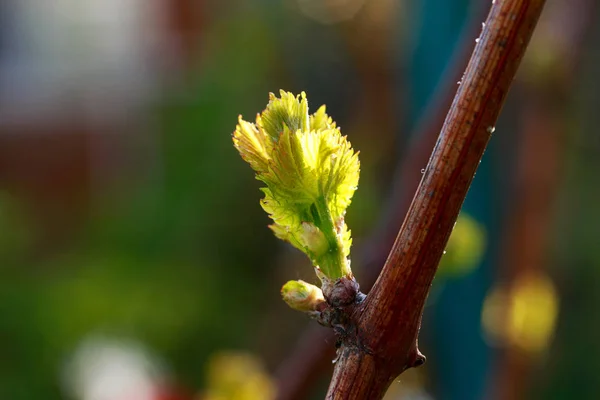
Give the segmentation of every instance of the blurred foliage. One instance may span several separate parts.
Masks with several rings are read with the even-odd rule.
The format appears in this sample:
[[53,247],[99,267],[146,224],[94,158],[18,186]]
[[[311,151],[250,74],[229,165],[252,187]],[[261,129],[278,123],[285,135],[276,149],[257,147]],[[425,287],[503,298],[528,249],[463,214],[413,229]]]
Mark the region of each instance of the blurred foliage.
[[397,379],[391,384],[385,395],[383,400],[393,400],[412,399],[429,400],[434,398],[426,392],[427,380],[427,366],[421,368],[412,368],[406,371]]
[[[324,103],[362,155],[361,187],[346,218],[359,245],[379,218],[399,149],[394,144],[403,142],[403,109],[425,109],[426,98],[418,93],[433,91],[441,75],[433,72],[451,52],[449,29],[467,18],[467,1],[452,2],[413,2],[403,3],[403,32],[414,32],[414,53],[435,55],[427,61],[411,55],[415,65],[407,69],[400,41],[385,49],[398,64],[391,65],[389,82],[374,67],[381,61],[368,51],[374,46],[368,10],[376,0],[352,10],[357,22],[348,21],[338,25],[321,25],[313,21],[347,19],[345,12],[306,19],[322,8],[316,1],[310,11],[305,2],[210,3],[196,53],[189,67],[168,78],[153,104],[141,111],[146,122],[127,125],[121,145],[131,151],[131,164],[144,173],[122,171],[93,188],[87,214],[64,244],[45,243],[40,232],[45,221],[27,196],[4,182],[7,170],[18,183],[28,175],[2,167],[9,161],[0,159],[0,288],[0,399],[63,399],[60,376],[84,339],[94,334],[134,338],[166,362],[175,383],[193,393],[200,392],[218,399],[269,398],[274,386],[269,375],[289,351],[297,332],[309,322],[287,311],[276,290],[292,273],[303,279],[307,264],[274,238],[267,227],[269,220],[255,203],[259,185],[231,145],[232,123],[239,114],[251,115],[264,107],[264,94],[282,87],[298,92],[304,89],[317,105]],[[593,398],[598,391],[600,321],[595,308],[598,301],[600,214],[600,187],[596,182],[600,167],[597,105],[600,101],[596,77],[600,60],[594,40],[584,67],[571,83],[576,101],[559,105],[566,110],[568,172],[561,193],[560,217],[548,255],[555,285],[543,274],[491,291],[482,316],[487,333],[534,352],[547,350],[549,362],[540,367],[538,389],[530,398]],[[463,281],[460,291],[485,292],[471,277],[484,255],[495,244],[480,222],[497,211],[483,206],[477,220],[462,212],[440,263],[440,277]],[[459,321],[462,314],[481,307],[455,295],[456,308],[445,308],[447,328],[429,331],[437,342],[449,337],[448,327],[472,342]],[[506,176],[514,146],[508,130],[497,129],[508,138],[498,173]],[[155,140],[156,152],[150,161],[136,153],[149,137]],[[447,352],[427,349],[431,365],[445,357],[453,363],[464,361]],[[542,72],[558,59],[541,47],[533,54],[540,59]],[[434,375],[405,386],[415,390],[435,386],[441,380]],[[263,362],[242,353],[213,354],[223,348],[238,348],[263,356]],[[53,184],[61,178],[38,170],[53,193],[63,189]],[[394,87],[393,100],[376,89]],[[52,219],[51,233],[60,231],[61,220]],[[504,114],[514,117],[516,106],[506,105]],[[5,40],[4,30],[9,24],[0,24],[0,39]],[[406,82],[415,85],[407,99]],[[384,35],[398,36],[391,27]],[[388,108],[392,110],[387,116],[377,113]],[[103,163],[112,164],[112,152]],[[510,200],[511,192],[497,202]],[[423,24],[425,14],[433,18]]]
[[206,389],[203,396],[199,397],[203,400],[252,400],[259,399],[270,400],[275,398],[275,385],[262,364],[256,357],[250,354],[238,352],[224,351],[212,355],[207,364],[207,374]]
[[444,254],[441,259],[439,267],[439,273],[438,277],[445,278],[465,276],[474,270],[480,264],[486,249],[486,234],[483,226],[468,214],[463,211],[458,217],[447,244]]
[[[90,222],[73,242],[66,253],[60,252],[36,261],[34,268],[21,260],[23,271],[10,280],[0,279],[0,332],[4,348],[0,363],[0,398],[59,399],[60,395],[57,380],[61,363],[83,336],[91,332],[119,333],[136,337],[170,361],[179,380],[189,388],[201,388],[205,360],[216,347],[251,346],[253,334],[243,334],[265,300],[255,293],[264,286],[270,261],[269,256],[259,251],[265,241],[274,242],[266,228],[255,232],[247,226],[265,226],[267,221],[243,193],[257,190],[231,145],[231,122],[240,110],[252,109],[252,93],[265,93],[264,80],[270,64],[271,41],[260,19],[250,17],[255,11],[220,20],[206,32],[206,56],[199,74],[186,78],[185,89],[174,86],[154,108],[152,116],[160,130],[162,149],[160,172],[150,170],[147,178],[137,181],[116,181],[95,204]],[[4,199],[0,213],[3,225],[0,248],[16,253],[26,242],[19,230],[27,227]]]
[[2,262],[0,269],[5,269],[9,267],[14,267],[16,263],[24,258],[31,248],[34,235],[33,228],[24,210],[19,203],[17,199],[7,193],[0,191],[0,259]]
[[504,346],[509,345],[517,347],[521,350],[531,354],[538,354],[547,349],[554,334],[558,312],[558,296],[553,284],[548,277],[541,273],[524,273],[509,287],[498,286],[490,292],[484,303],[482,314],[482,324],[488,336],[493,342]]

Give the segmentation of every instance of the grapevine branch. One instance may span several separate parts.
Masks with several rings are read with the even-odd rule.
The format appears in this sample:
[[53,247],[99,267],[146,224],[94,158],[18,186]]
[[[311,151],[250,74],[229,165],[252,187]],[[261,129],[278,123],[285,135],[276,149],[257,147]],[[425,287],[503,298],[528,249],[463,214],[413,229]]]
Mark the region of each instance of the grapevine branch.
[[380,276],[364,302],[346,309],[348,321],[341,337],[342,345],[327,396],[328,399],[381,398],[394,378],[406,369],[420,365],[426,360],[418,348],[417,338],[424,304],[445,246],[478,165],[491,135],[500,110],[545,2],[544,0],[503,0],[493,5],[466,70],[418,189]]

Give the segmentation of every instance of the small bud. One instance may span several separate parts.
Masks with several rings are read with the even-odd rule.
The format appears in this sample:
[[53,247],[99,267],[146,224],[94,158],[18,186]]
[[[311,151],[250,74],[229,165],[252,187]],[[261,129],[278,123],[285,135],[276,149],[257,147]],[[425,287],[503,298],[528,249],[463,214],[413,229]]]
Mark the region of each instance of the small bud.
[[334,281],[327,279],[323,280],[323,291],[329,304],[334,307],[341,307],[349,305],[355,302],[359,291],[359,285],[353,277],[342,277]]
[[318,310],[319,305],[325,302],[325,300],[321,289],[316,286],[301,280],[289,281],[282,287],[281,292],[283,299],[291,308],[304,312],[313,312]]

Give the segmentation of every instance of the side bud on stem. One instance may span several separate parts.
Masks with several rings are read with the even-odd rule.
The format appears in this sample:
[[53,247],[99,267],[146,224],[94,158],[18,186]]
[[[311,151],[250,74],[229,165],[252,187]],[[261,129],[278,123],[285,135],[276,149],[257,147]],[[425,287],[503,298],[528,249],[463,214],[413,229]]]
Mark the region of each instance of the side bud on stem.
[[335,308],[339,308],[347,306],[356,302],[360,302],[365,297],[359,290],[359,284],[352,275],[349,275],[333,280],[323,274],[319,268],[315,268],[315,271],[322,283],[322,289],[324,296],[328,303],[330,305]]
[[282,287],[281,292],[284,301],[292,308],[299,311],[306,312],[311,314],[318,313],[324,309],[326,305],[324,296],[320,288],[316,286],[301,280],[289,281]]

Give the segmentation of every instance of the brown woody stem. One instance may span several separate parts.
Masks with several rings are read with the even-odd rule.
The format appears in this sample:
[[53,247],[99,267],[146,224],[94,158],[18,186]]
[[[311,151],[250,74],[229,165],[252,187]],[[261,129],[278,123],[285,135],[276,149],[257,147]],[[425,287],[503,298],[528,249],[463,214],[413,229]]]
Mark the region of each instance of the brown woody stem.
[[352,312],[353,334],[344,339],[327,397],[331,399],[381,399],[393,379],[405,369],[423,364],[424,358],[419,351],[417,341],[423,307],[440,259],[478,165],[482,157],[505,98],[545,2],[541,0],[496,0],[491,10],[448,114],[434,150],[406,217],[380,276],[365,301]]

